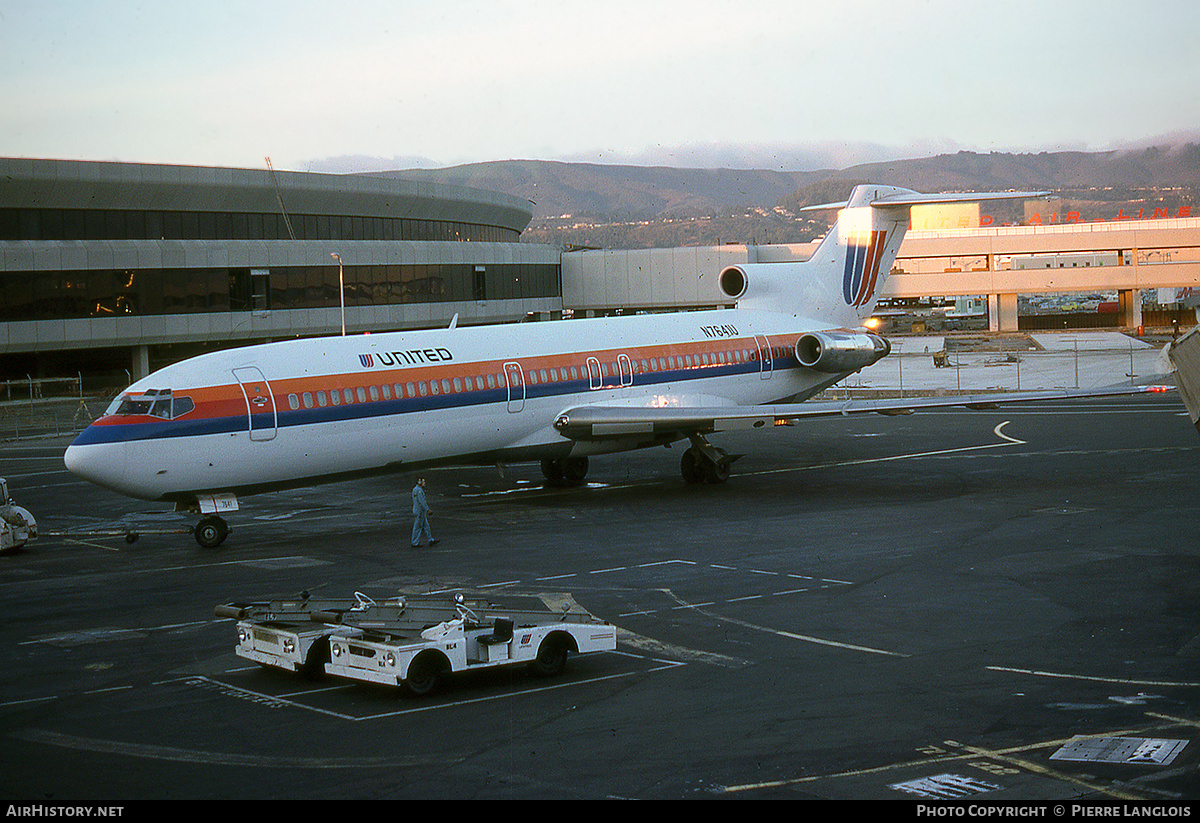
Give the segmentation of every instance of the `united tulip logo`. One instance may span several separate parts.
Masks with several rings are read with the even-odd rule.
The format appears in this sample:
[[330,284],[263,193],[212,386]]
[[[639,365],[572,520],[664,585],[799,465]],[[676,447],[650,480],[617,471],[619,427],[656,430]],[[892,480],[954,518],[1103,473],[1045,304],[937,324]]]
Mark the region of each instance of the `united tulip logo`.
[[871,232],[852,235],[848,242],[843,281],[843,294],[846,304],[857,308],[867,303],[874,295],[878,281],[879,270],[888,233],[884,231],[869,231]]

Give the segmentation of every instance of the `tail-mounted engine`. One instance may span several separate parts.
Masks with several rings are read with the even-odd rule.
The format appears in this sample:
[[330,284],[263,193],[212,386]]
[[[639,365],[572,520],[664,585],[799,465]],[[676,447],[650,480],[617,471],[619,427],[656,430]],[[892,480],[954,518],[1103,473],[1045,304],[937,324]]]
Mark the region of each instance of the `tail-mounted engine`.
[[724,269],[719,275],[719,287],[724,295],[735,300],[745,295],[749,284],[749,279],[746,271],[740,266],[731,266]]
[[797,262],[740,264],[724,268],[719,275],[718,287],[723,297],[730,301],[736,301],[738,308],[791,313],[794,311],[789,307],[797,298],[797,284],[806,282],[803,273],[803,263]]
[[890,342],[877,335],[864,332],[827,331],[806,333],[800,337],[795,346],[796,357],[803,366],[825,373],[844,373],[855,372],[873,364],[889,354],[891,350]]

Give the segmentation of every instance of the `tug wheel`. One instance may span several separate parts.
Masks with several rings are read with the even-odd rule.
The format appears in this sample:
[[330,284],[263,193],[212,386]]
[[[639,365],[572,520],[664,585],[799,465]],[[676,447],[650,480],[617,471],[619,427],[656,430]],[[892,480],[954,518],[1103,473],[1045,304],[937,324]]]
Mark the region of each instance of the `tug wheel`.
[[551,636],[542,642],[535,658],[530,664],[532,671],[537,675],[543,677],[550,677],[560,674],[565,670],[569,648],[567,642],[560,637]]
[[436,690],[444,670],[448,668],[449,662],[435,653],[424,652],[417,656],[409,666],[403,685],[406,691],[415,696],[425,696]]

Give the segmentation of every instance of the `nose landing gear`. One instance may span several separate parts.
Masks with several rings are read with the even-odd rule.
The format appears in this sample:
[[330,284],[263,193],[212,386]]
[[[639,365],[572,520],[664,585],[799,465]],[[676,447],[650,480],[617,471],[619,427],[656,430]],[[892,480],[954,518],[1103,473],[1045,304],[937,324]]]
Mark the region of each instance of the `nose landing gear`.
[[202,518],[193,531],[197,543],[204,548],[214,548],[222,544],[230,532],[228,524],[220,517],[213,515],[209,515]]

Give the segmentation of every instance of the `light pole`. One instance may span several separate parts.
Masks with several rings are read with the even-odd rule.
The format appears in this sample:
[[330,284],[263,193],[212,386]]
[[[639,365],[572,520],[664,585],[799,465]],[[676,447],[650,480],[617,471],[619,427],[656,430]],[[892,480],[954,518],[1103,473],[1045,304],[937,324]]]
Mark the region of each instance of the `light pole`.
[[344,275],[342,259],[338,253],[331,253],[331,257],[337,261],[339,272],[339,296],[341,315],[341,333],[343,337],[346,333],[345,316],[344,291]]

